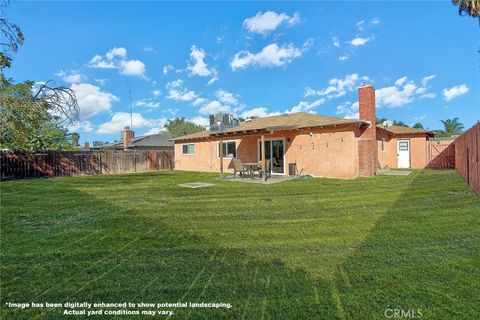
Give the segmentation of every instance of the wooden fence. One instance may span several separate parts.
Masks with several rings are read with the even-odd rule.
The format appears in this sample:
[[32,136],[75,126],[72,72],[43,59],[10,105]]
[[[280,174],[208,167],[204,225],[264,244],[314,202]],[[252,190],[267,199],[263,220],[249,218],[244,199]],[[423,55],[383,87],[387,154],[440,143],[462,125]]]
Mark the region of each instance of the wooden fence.
[[151,170],[169,169],[173,169],[174,165],[174,150],[169,151],[143,150],[141,151],[67,151],[63,152],[51,151],[26,154],[15,153],[8,151],[0,151],[0,180],[14,179],[84,175],[111,174]]
[[479,160],[480,154],[480,121],[475,124],[475,125],[460,136],[455,141],[455,168],[457,172],[474,190],[480,197],[480,164]]
[[449,168],[453,169],[455,166],[455,146],[454,139],[449,140],[438,140],[427,141],[426,149],[427,163],[427,168],[440,169],[445,169]]

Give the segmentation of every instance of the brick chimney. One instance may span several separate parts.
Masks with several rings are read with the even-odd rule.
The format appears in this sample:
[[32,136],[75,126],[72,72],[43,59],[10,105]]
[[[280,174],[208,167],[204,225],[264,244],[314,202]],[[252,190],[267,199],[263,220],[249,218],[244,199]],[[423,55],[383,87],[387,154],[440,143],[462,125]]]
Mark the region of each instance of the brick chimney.
[[376,174],[378,158],[378,150],[376,138],[376,121],[375,98],[375,90],[373,86],[369,85],[366,85],[358,88],[359,102],[359,115],[360,119],[369,122],[369,127],[365,129],[361,135],[359,141],[358,149],[359,163],[359,175],[368,177],[373,176]]
[[123,132],[123,140],[124,150],[128,150],[128,146],[130,145],[132,141],[134,136],[134,132],[131,130],[129,126],[125,126]]
[[85,142],[84,145],[83,149],[87,150],[91,149],[90,148],[89,142]]

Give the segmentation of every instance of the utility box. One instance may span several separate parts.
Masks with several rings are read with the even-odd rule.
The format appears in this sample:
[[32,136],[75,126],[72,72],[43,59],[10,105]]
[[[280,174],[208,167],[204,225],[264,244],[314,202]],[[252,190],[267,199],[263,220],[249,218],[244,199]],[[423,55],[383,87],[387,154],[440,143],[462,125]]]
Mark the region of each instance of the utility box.
[[295,176],[297,173],[297,167],[296,163],[290,163],[289,162],[288,167],[289,176]]

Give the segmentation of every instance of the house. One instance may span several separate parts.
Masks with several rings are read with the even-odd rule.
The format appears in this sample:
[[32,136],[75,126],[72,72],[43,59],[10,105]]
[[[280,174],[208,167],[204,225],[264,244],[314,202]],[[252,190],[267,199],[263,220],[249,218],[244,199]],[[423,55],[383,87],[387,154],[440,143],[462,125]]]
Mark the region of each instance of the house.
[[[231,171],[231,158],[238,158],[244,163],[262,162],[262,167],[267,167],[262,159],[269,162],[273,174],[289,175],[289,168],[296,167],[297,171],[320,177],[343,178],[347,179],[362,176],[374,176],[379,167],[424,167],[426,163],[425,151],[421,144],[425,142],[431,132],[407,128],[376,126],[375,93],[373,86],[367,85],[359,88],[359,119],[343,119],[307,113],[293,113],[248,120],[240,123],[209,130],[172,139],[175,143],[175,169],[216,172]],[[396,157],[397,150],[400,156]]]
[[96,144],[90,149],[113,150],[174,150],[174,144],[171,140],[171,135],[166,131],[162,131],[156,134],[134,137],[134,132],[129,128],[131,127],[125,126],[122,135],[122,140],[109,143]]

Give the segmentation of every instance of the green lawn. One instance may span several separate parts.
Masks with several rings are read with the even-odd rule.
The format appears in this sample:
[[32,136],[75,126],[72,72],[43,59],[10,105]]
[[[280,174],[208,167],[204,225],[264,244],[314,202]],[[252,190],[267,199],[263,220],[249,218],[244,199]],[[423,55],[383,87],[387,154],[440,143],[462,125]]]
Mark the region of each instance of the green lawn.
[[[382,176],[345,181],[328,179],[295,180],[273,185],[264,185],[218,180],[216,174],[173,172],[152,172],[139,174],[1,182],[1,319],[62,319],[62,309],[6,309],[5,302],[175,302],[179,301],[232,303],[231,309],[174,309],[176,319],[385,319],[384,312],[388,308],[421,310],[424,319],[478,319],[480,312],[480,200],[454,171],[414,171],[410,176]],[[188,189],[177,186],[180,182],[214,182],[213,188]],[[106,317],[110,319],[125,319],[129,317]]]

